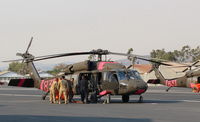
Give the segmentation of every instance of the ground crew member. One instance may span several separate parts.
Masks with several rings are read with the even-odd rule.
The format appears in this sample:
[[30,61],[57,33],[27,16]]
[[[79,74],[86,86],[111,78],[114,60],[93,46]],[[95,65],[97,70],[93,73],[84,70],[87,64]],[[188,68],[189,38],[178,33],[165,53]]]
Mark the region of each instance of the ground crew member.
[[[42,96],[42,100],[45,100],[46,96],[50,93],[50,90],[49,90],[44,94]],[[54,80],[58,82],[59,80],[59,78],[57,78]],[[51,87],[51,86],[50,85],[50,87]]]
[[74,95],[73,90],[73,86],[74,78],[70,79],[72,80],[67,80],[68,84],[69,94],[69,102],[73,102],[72,101]]
[[56,103],[56,92],[58,92],[58,83],[56,79],[55,82],[54,80],[49,90],[50,92],[50,103]]
[[82,75],[81,78],[78,83],[79,89],[81,95],[81,99],[82,103],[88,103],[88,91],[89,93],[88,88],[88,81],[84,75]]
[[194,85],[193,92],[198,93],[200,92],[200,83],[197,83]]
[[63,93],[64,96],[64,100],[66,105],[68,102],[69,96],[68,92],[69,94],[67,79],[66,81],[65,76],[62,76],[60,81],[58,82],[59,92],[59,101],[58,99],[60,105],[61,103],[61,96]]

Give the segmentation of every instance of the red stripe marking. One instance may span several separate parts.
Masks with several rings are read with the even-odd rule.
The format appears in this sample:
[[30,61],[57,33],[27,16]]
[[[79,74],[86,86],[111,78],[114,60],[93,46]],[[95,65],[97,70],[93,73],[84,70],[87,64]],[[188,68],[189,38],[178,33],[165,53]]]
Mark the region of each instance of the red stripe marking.
[[145,92],[147,90],[143,89],[141,89],[137,90],[134,94],[141,94]]
[[101,92],[100,91],[99,95],[103,96],[107,94],[111,94],[113,92],[105,90]]
[[23,86],[23,85],[25,81],[25,79],[20,79],[20,82],[19,80],[18,86]]
[[177,86],[177,81],[175,80],[166,80],[165,83],[166,86],[173,87]]
[[105,64],[110,64],[108,63],[112,64],[116,64],[118,62],[100,62],[98,65],[98,70],[103,70]]
[[40,88],[41,90],[46,92],[50,90],[49,89],[51,85],[53,82],[53,81],[57,80],[54,78],[52,79],[46,80],[42,80],[40,84]]

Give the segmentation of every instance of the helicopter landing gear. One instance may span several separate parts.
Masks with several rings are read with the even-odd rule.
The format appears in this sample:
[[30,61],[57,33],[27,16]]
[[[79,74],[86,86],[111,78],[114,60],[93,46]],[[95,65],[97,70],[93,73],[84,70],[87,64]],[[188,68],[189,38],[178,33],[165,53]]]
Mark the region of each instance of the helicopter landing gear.
[[97,93],[95,92],[96,93],[92,93],[90,97],[90,102],[93,103],[97,103],[98,99],[97,97]]
[[142,103],[143,101],[143,96],[140,95],[138,103]]
[[108,97],[104,100],[103,104],[110,103],[111,98],[109,93],[108,95],[107,93],[106,97]]
[[173,87],[169,87],[166,89],[166,93],[167,92]]
[[46,93],[42,95],[42,100],[45,100],[46,97],[49,93],[49,91],[47,92]]
[[129,102],[129,95],[122,95],[122,101],[125,103]]

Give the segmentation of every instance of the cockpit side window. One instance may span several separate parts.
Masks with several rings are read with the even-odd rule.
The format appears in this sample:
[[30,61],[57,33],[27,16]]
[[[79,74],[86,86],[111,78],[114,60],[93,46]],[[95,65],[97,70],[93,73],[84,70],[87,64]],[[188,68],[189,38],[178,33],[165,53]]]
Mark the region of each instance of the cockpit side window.
[[133,70],[129,70],[128,73],[131,79],[141,79],[141,77],[139,73],[137,71]]
[[116,74],[111,73],[111,74],[108,75],[108,81],[111,82],[118,82]]
[[106,81],[109,73],[107,72],[103,72],[102,75],[102,80],[105,81]]

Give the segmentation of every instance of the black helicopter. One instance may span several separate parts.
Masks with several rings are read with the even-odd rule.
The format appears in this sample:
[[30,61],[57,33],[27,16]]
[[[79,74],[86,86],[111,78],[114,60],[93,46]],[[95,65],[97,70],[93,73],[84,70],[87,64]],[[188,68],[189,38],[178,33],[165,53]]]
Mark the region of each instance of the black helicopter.
[[[25,53],[22,54],[20,53],[15,54],[22,57],[23,59],[5,61],[3,62],[8,62],[21,61],[27,64],[29,71],[30,76],[33,80],[26,80],[10,81],[9,85],[14,86],[34,87],[44,91],[48,93],[50,87],[55,78],[49,79],[41,79],[35,67],[34,62],[44,60],[56,58],[69,56],[88,55],[97,55],[98,59],[97,61],[92,61],[88,60],[70,65],[67,66],[64,74],[66,78],[70,79],[74,78],[74,83],[73,87],[75,94],[79,94],[77,87],[79,79],[82,75],[86,75],[89,81],[89,89],[90,93],[96,96],[92,101],[97,101],[97,99],[100,95],[98,94],[104,91],[112,95],[122,95],[122,102],[129,102],[129,95],[140,95],[139,102],[142,102],[143,100],[142,94],[146,91],[148,87],[146,82],[141,78],[139,74],[136,70],[128,69],[123,65],[119,63],[112,61],[103,60],[103,56],[112,55],[128,56],[129,58],[136,59],[134,58],[145,60],[149,60],[137,55],[123,53],[119,53],[111,52],[107,50],[98,49],[87,52],[80,52],[66,53],[50,55],[35,57],[31,54],[28,51],[31,45],[33,38],[31,40]],[[43,96],[44,100],[47,94]]]

